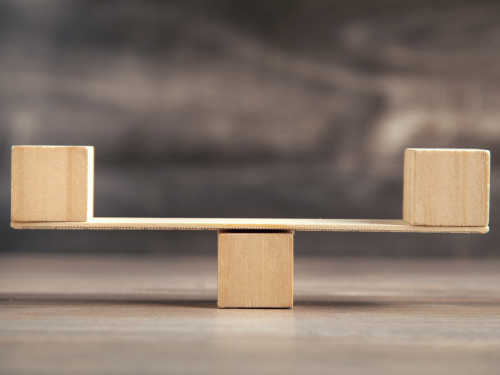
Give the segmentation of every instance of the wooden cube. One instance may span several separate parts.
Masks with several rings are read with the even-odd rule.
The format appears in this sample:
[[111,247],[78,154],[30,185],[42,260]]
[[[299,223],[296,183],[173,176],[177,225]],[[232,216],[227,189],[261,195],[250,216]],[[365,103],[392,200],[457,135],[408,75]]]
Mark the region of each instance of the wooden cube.
[[293,232],[236,232],[226,232],[220,231],[218,237],[219,241],[218,248],[218,308],[293,308]]
[[489,219],[490,152],[486,150],[464,149],[406,149],[404,164],[404,182],[403,219],[413,225],[444,226],[487,226]]
[[86,221],[93,217],[94,163],[94,147],[72,146],[12,146],[12,153],[11,218],[12,221],[28,222],[39,221]]

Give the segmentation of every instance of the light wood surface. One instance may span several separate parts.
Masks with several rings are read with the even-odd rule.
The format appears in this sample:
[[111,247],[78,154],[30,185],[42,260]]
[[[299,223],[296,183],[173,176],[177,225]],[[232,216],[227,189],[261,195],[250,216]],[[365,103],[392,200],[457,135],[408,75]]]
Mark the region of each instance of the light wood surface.
[[86,222],[12,222],[11,227],[17,229],[74,229],[83,230],[87,229],[118,230],[241,230],[280,230],[303,231],[335,231],[358,232],[404,232],[427,233],[487,233],[489,229],[487,226],[481,227],[456,227],[434,226],[415,226],[401,220],[351,219],[258,219],[212,218],[93,218]]
[[86,221],[93,216],[94,166],[94,147],[72,146],[12,146],[11,221],[68,221],[73,222]]
[[500,367],[500,266],[499,260],[407,259],[383,259],[295,258],[294,309],[217,309],[217,258],[213,257],[84,256],[0,255],[0,374],[178,374],[336,374],[411,375],[434,374],[446,375],[497,374]]
[[446,226],[488,226],[489,214],[490,157],[488,150],[461,149],[406,149],[405,156],[403,219],[413,225]]
[[218,237],[218,308],[293,308],[293,232],[265,233],[237,233],[219,232]]

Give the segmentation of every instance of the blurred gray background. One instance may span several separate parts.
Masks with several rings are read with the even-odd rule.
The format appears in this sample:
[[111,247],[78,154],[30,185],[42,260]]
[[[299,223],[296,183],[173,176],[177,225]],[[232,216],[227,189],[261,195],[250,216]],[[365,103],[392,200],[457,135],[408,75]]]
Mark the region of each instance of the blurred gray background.
[[95,145],[95,216],[166,217],[396,218],[402,217],[403,150],[407,147],[487,148],[492,151],[491,192],[491,232],[486,235],[331,233],[297,232],[294,247],[297,255],[499,257],[500,145],[500,5],[498,1],[420,0],[257,0],[143,1],[109,0],[0,0],[0,222],[1,252],[216,254],[216,232],[66,231],[16,231],[10,228],[10,146],[26,144],[57,145]]

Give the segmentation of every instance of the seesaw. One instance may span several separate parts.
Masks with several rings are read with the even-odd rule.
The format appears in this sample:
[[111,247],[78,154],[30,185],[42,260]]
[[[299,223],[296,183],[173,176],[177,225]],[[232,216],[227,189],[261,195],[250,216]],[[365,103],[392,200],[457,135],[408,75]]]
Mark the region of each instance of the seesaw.
[[488,233],[489,209],[490,153],[486,150],[458,149],[406,149],[404,159],[403,220],[301,219],[169,218],[93,218],[94,162],[94,147],[72,146],[12,146],[11,226],[16,229],[173,230],[218,230],[218,307],[223,308],[293,308],[293,231],[411,232],[416,233]]

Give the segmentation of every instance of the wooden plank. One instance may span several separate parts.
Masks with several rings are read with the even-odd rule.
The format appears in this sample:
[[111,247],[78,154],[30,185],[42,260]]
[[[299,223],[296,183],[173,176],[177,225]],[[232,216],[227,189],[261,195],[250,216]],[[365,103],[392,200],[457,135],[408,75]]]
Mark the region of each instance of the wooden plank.
[[235,233],[220,231],[218,237],[218,308],[293,308],[293,232],[263,233]]
[[489,216],[490,153],[486,150],[460,149],[406,149],[405,154],[405,165],[403,218],[409,223],[415,225],[444,226],[488,226]]
[[12,146],[12,171],[11,200],[12,204],[11,217],[12,221],[66,221],[77,222],[86,221],[93,216],[93,205],[94,151],[93,147],[69,146]]
[[16,229],[58,229],[135,230],[229,230],[233,229],[246,230],[280,230],[303,231],[335,231],[358,232],[404,232],[427,233],[488,233],[488,226],[478,227],[415,226],[401,220],[351,219],[246,219],[224,218],[92,218],[85,222],[12,222],[11,226]]

